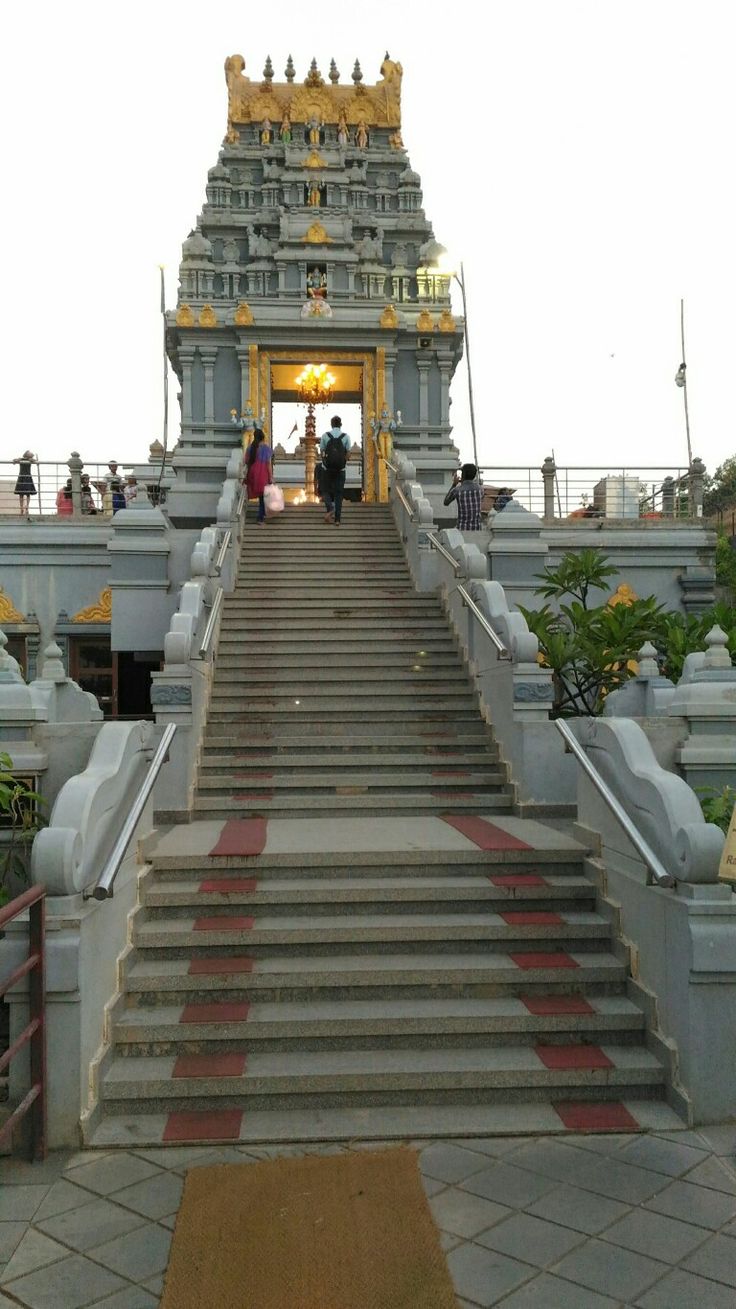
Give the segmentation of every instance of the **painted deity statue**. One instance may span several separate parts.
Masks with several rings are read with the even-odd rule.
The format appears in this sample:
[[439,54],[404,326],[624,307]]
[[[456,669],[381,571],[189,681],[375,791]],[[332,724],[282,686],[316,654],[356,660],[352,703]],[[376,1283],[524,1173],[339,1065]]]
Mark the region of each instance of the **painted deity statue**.
[[309,134],[309,143],[316,146],[320,144],[320,134],[323,123],[317,115],[313,115],[308,121],[307,125]]
[[288,111],[285,111],[279,132],[279,135],[282,142],[286,144],[290,143],[292,138],[292,132],[290,119]]
[[321,207],[321,194],[320,185],[317,180],[312,180],[308,185],[308,196],[307,203],[309,207]]
[[337,136],[338,145],[344,146],[348,144],[349,136],[347,121],[345,115],[344,110],[341,110],[338,123]]
[[361,120],[358,124],[355,136],[355,142],[359,149],[365,149],[368,144],[368,135],[366,121]]
[[397,429],[402,425],[401,412],[397,411],[395,421],[392,417],[385,402],[377,419],[374,415],[371,419],[371,427],[374,446],[377,457],[377,468],[378,498],[380,503],[387,503],[389,498],[387,462],[391,460],[393,451],[393,436]]
[[309,274],[307,280],[307,289],[309,298],[319,298],[324,299],[327,295],[327,283],[326,274],[316,267],[314,267]]
[[262,144],[267,145],[271,143],[272,139],[272,125],[270,119],[265,118],[262,124],[260,138]]

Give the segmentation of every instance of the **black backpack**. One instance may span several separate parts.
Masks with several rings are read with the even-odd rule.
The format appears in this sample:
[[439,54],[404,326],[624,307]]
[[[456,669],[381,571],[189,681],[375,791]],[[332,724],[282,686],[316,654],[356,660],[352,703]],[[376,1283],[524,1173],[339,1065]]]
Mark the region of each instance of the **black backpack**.
[[337,473],[345,470],[347,461],[347,452],[341,436],[331,435],[327,443],[323,456],[323,463],[328,472],[333,473]]

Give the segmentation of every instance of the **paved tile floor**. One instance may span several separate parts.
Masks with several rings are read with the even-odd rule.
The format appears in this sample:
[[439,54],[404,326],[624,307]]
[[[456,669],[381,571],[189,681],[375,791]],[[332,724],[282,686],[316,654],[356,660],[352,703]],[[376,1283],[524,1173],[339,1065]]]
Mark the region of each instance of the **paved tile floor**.
[[[736,1126],[635,1135],[471,1138],[417,1145],[424,1182],[462,1309],[624,1309],[733,1309],[736,1304]],[[0,1309],[23,1306],[27,1309],[155,1309],[162,1289],[172,1233],[187,1169],[215,1162],[247,1162],[277,1155],[342,1151],[346,1146],[182,1147],[57,1155],[40,1165],[0,1160]],[[350,1148],[379,1149],[374,1142]]]

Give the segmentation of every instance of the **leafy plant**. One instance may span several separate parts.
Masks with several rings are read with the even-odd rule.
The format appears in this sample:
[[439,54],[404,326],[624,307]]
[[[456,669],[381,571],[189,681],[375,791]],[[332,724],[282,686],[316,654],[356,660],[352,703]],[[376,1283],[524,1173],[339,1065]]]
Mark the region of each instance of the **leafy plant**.
[[680,612],[666,612],[661,616],[659,633],[655,642],[662,656],[662,673],[676,683],[681,678],[685,658],[688,654],[706,649],[706,638],[713,625],[719,625],[727,635],[727,647],[732,657],[736,652],[736,608],[721,602],[699,615],[687,615]]
[[730,592],[731,602],[736,601],[736,553],[731,544],[729,537],[724,532],[719,531],[716,543],[715,561],[716,565],[716,583]]
[[640,646],[656,637],[662,608],[652,599],[634,600],[631,604],[603,605],[588,610],[579,602],[561,606],[558,614],[545,607],[537,612],[521,608],[530,629],[537,636],[544,665],[553,670],[553,716],[598,715],[602,712],[606,696],[618,688],[634,674]]
[[576,553],[570,552],[564,556],[556,568],[548,567],[535,577],[543,583],[534,593],[549,599],[561,599],[568,595],[579,601],[583,608],[587,609],[589,592],[593,589],[605,589],[609,578],[617,575],[618,570],[610,564],[601,550],[588,548]]
[[28,857],[34,837],[44,821],[40,816],[39,807],[43,802],[41,797],[22,780],[14,775],[12,761],[8,754],[0,752],[0,830],[9,832],[9,841],[0,847],[0,906],[9,899],[8,883],[13,876],[26,883],[28,879]]
[[736,790],[727,785],[722,788],[708,787],[696,788],[697,793],[701,797],[700,802],[706,821],[716,824],[725,834],[728,830],[736,801]]
[[706,516],[710,516],[726,509],[736,504],[736,456],[732,456],[717,467],[713,476],[705,475],[704,482],[703,511]]

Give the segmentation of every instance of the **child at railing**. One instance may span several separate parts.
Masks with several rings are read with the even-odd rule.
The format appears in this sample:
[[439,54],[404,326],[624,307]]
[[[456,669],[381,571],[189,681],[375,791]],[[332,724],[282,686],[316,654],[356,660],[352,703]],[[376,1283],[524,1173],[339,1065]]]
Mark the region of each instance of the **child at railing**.
[[12,462],[20,465],[19,472],[14,491],[19,498],[19,512],[21,516],[29,516],[30,497],[36,494],[36,489],[31,472],[32,463],[38,465],[38,458],[28,449],[22,456],[15,458]]

